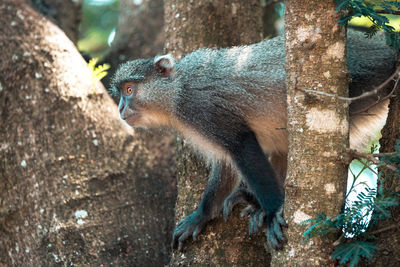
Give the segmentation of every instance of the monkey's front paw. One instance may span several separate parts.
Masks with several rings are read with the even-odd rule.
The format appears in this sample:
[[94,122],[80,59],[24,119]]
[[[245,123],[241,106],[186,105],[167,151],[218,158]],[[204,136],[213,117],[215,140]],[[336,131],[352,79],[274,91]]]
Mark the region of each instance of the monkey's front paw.
[[288,223],[284,220],[283,215],[283,207],[281,207],[278,212],[275,213],[271,218],[267,218],[267,240],[269,244],[273,249],[277,250],[282,249],[282,248],[284,244],[287,240],[282,231],[282,227],[288,227]]
[[171,243],[172,248],[176,248],[178,245],[178,251],[182,251],[184,241],[191,236],[192,236],[194,241],[198,235],[204,227],[208,220],[205,216],[196,211],[194,211],[194,212],[180,221],[174,231],[172,239],[172,245]]

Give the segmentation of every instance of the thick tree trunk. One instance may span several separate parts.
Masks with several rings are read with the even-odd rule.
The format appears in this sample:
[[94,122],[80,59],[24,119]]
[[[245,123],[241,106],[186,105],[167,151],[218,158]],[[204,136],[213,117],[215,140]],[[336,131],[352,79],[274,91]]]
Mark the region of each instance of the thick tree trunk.
[[[114,73],[119,64],[126,61],[141,58],[153,57],[162,52],[165,38],[163,29],[164,21],[164,11],[163,0],[144,0],[137,4],[131,0],[120,0],[119,7],[119,20],[115,38],[108,53],[102,61],[111,65],[110,73]],[[111,75],[103,80],[104,84],[108,86]]]
[[[376,235],[377,237],[376,242],[379,248],[374,257],[365,265],[372,266],[379,266],[394,267],[399,265],[400,261],[400,207],[391,209],[392,218],[379,223],[374,227],[377,229],[384,229],[390,227],[391,230],[383,231]],[[400,90],[398,87],[396,92],[394,93],[394,97],[390,100],[388,117],[385,126],[382,131],[382,137],[380,140],[380,150],[382,153],[395,151],[393,150],[397,140],[400,140]],[[398,192],[400,191],[400,181],[397,179],[389,178],[384,180],[385,187]],[[396,224],[399,227],[393,228]]]
[[[202,47],[227,47],[242,44],[247,44],[260,41],[262,37],[261,2],[252,0],[246,2],[234,0],[216,1],[189,1],[167,0],[165,4],[165,27],[166,39],[165,50],[179,59],[189,52]],[[247,218],[240,219],[237,212],[231,215],[229,222],[225,222],[220,217],[212,222],[205,228],[196,241],[189,239],[184,253],[175,251],[169,266],[205,265],[216,266],[265,266],[269,261],[270,257],[265,251],[264,246],[265,238],[262,233],[253,237],[248,237],[248,225]],[[198,205],[208,178],[205,166],[191,151],[182,140],[178,146],[178,197],[176,207],[176,222],[193,212]]]
[[165,49],[176,57],[179,58],[192,51],[202,47],[228,47],[243,44],[249,44],[261,41],[262,37],[262,10],[259,1],[250,0],[246,2],[234,0],[212,1],[191,1],[167,0],[165,3],[165,28],[166,38]]
[[94,85],[90,71],[72,43],[58,28],[30,7],[27,0],[3,0],[0,5],[0,46],[2,50],[0,57],[0,160],[0,266],[69,266],[73,265],[96,266],[162,266],[168,262],[170,249],[168,245],[173,224],[173,205],[175,201],[175,163],[172,151],[174,144],[156,136],[147,135],[147,139],[160,138],[146,147],[144,141],[136,138],[135,133],[120,122],[116,106],[100,84]]
[[339,213],[344,203],[346,186],[347,169],[340,159],[344,150],[348,145],[348,106],[340,100],[303,93],[298,89],[312,89],[342,96],[346,96],[348,92],[346,64],[346,53],[345,28],[339,27],[338,22],[339,14],[335,13],[335,6],[334,1],[301,1],[287,0],[285,6],[286,52],[287,57],[286,68],[288,95],[288,122],[287,126],[289,146],[288,169],[286,184],[285,216],[289,224],[287,235],[289,240],[283,251],[276,255],[273,259],[274,266],[327,266],[331,263],[330,258],[335,237],[315,238],[306,242],[302,241],[305,228],[301,222],[314,216],[319,212],[325,212],[329,217]]

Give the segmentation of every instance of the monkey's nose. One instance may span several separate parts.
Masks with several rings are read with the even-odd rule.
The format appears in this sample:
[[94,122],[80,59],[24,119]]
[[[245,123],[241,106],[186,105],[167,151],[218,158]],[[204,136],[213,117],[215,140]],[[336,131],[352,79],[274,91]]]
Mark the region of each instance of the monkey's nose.
[[121,104],[123,105],[120,105],[119,109],[119,113],[121,114],[122,117],[122,113],[124,109],[125,105]]
[[123,112],[126,106],[126,104],[123,98],[121,97],[118,107],[119,112],[122,118],[122,116]]

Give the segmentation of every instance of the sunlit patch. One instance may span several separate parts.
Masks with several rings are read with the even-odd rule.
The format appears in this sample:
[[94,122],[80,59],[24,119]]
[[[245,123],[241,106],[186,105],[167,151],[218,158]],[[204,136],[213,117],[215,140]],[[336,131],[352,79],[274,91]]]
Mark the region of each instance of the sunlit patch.
[[340,120],[335,110],[327,110],[329,109],[322,110],[315,108],[311,108],[309,112],[306,115],[306,123],[310,130],[316,131],[320,133],[341,132],[347,132],[348,128],[347,125],[346,120]]
[[241,48],[240,54],[239,54],[235,65],[235,69],[236,71],[240,71],[244,66],[246,66],[250,57],[252,52],[252,48],[248,46],[242,49]]
[[294,213],[293,218],[293,222],[297,223],[295,224],[300,224],[304,221],[311,219],[312,217],[301,210],[298,210]]
[[325,184],[324,188],[327,194],[330,195],[336,192],[336,189],[334,184],[330,183],[326,184]]

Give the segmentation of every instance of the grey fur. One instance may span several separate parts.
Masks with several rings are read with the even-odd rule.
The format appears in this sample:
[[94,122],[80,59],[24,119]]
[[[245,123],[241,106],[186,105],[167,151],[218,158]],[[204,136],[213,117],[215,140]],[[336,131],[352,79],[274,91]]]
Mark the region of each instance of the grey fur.
[[[128,81],[134,82],[134,93],[130,96],[122,96],[120,104],[121,115],[132,126],[172,126],[182,133],[213,166],[213,170],[208,187],[198,209],[179,224],[174,234],[173,243],[179,242],[179,249],[185,239],[192,235],[196,236],[207,221],[216,216],[222,208],[225,199],[230,200],[229,196],[239,183],[240,179],[232,178],[228,169],[238,173],[241,178],[248,182],[239,169],[231,148],[237,146],[241,136],[249,129],[254,133],[259,144],[267,155],[274,157],[285,164],[274,171],[284,178],[286,169],[285,160],[287,149],[286,118],[285,61],[284,41],[281,36],[255,44],[224,49],[201,49],[191,53],[175,64],[170,56],[160,56],[153,59],[141,59],[124,63],[115,74],[112,85],[112,91],[118,95],[122,85]],[[385,44],[381,35],[367,40],[361,32],[349,31],[347,40],[348,50],[348,62],[351,80],[350,90],[358,94],[374,85],[378,85],[393,72],[395,64],[395,53]],[[254,194],[264,211],[255,210],[250,220],[251,232],[257,231],[265,216],[270,217],[267,238],[270,245],[275,248],[280,248],[285,239],[280,229],[285,223],[282,217],[280,200],[283,196],[281,183],[276,182],[272,171],[272,177],[267,178],[276,188],[276,199],[266,199],[267,202],[278,206],[267,209],[261,204],[260,199],[265,200],[263,193]],[[373,108],[373,115],[351,117],[351,137],[351,145],[358,148],[368,142],[368,134],[385,118],[387,107],[385,103]],[[371,98],[351,106],[351,111],[355,112],[375,100]],[[234,201],[226,201],[223,214],[228,215]]]
[[[112,91],[118,94],[120,84],[125,81],[134,80],[142,83],[138,85],[138,90],[142,90],[140,101],[144,104],[148,101],[169,114],[180,114],[180,105],[183,98],[188,106],[207,116],[208,105],[217,106],[225,113],[229,113],[243,121],[247,122],[256,133],[260,143],[265,151],[270,152],[287,153],[286,132],[281,129],[286,127],[286,107],[285,74],[284,66],[285,58],[284,41],[282,37],[277,37],[272,39],[248,46],[242,46],[224,49],[201,49],[191,53],[175,64],[175,76],[173,80],[162,78],[154,69],[153,60],[137,60],[128,62],[122,65],[115,75],[113,81]],[[390,48],[386,46],[382,36],[376,36],[371,39],[366,39],[363,33],[355,31],[348,31],[348,63],[352,82],[349,87],[353,95],[357,95],[379,84],[389,76],[394,69],[395,59],[395,54]],[[373,100],[371,97],[369,101],[361,101],[351,106],[352,113],[362,108]],[[258,125],[252,125],[253,118],[257,118],[267,126],[262,129],[257,129]],[[382,116],[363,116],[357,123],[362,124],[364,119],[370,119],[382,120]],[[357,128],[360,133],[363,127],[356,125],[353,118],[352,128]],[[360,139],[355,147],[360,148],[360,143],[369,141]],[[202,125],[202,127],[208,127],[207,131],[212,131],[212,125]],[[379,112],[385,114],[385,107]],[[371,128],[366,130],[371,133]]]

